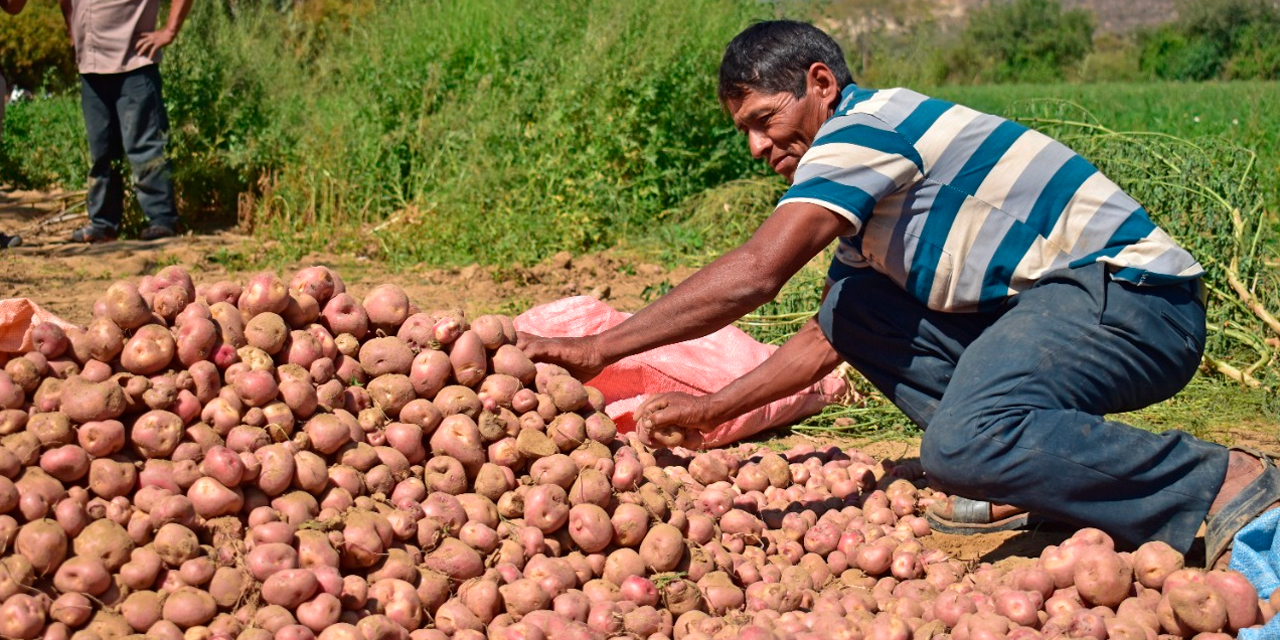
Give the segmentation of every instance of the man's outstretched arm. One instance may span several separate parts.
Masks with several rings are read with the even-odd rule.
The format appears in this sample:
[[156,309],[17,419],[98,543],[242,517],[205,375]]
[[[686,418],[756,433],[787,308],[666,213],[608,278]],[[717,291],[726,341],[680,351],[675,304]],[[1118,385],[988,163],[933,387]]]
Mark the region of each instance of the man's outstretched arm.
[[558,363],[583,380],[590,379],[606,366],[628,356],[662,346],[701,337],[722,328],[775,297],[785,283],[806,263],[842,234],[847,233],[851,225],[846,219],[822,207],[806,203],[791,203],[781,207],[765,221],[746,243],[722,256],[616,327],[594,336],[555,339],[521,335],[520,345],[533,360]]
[[672,429],[699,431],[705,432],[755,409],[803,390],[821,379],[840,363],[840,357],[827,340],[815,318],[810,320],[793,336],[759,366],[715,393],[703,396],[696,396],[680,392],[657,394],[645,400],[634,414],[639,431],[651,434]]

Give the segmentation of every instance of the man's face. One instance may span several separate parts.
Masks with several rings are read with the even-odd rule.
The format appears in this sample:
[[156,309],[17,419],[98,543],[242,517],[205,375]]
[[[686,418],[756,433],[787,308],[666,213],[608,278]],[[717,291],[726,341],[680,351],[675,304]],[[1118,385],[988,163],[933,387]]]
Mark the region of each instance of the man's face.
[[748,146],[753,157],[766,160],[775,172],[793,182],[798,162],[811,145],[820,127],[832,115],[831,99],[811,85],[803,98],[797,98],[789,92],[765,94],[750,90],[740,99],[727,101],[726,105],[736,127],[747,136]]

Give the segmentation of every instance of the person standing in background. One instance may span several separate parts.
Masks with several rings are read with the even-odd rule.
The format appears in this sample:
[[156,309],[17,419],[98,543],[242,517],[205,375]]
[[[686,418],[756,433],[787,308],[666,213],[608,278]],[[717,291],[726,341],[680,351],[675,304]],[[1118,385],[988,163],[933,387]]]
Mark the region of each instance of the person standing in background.
[[171,165],[164,153],[170,127],[163,101],[159,65],[162,49],[175,40],[189,12],[191,0],[172,0],[165,27],[156,30],[160,0],[59,0],[70,33],[81,78],[81,95],[91,160],[88,189],[89,225],[72,232],[71,241],[94,243],[116,240],[123,215],[123,178],[113,164],[123,153],[131,164],[138,202],[150,222],[140,236],[145,241],[175,236],[178,220]]
[[[5,108],[9,91],[5,77],[0,69],[0,139],[2,139],[3,132]],[[17,15],[25,6],[28,0],[0,0],[0,9],[12,15]],[[0,230],[0,249],[19,246],[22,241],[20,236],[6,234]]]

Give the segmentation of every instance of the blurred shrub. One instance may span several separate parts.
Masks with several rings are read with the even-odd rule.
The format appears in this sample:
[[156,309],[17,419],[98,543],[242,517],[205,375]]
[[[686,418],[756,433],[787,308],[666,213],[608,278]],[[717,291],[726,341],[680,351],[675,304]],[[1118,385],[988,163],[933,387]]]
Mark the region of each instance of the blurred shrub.
[[1229,79],[1275,79],[1280,76],[1280,9],[1267,0],[1219,0],[1215,2],[1201,2],[1197,0],[1180,0],[1178,4],[1178,20],[1139,34],[1141,68],[1159,78],[1175,80],[1204,80],[1221,77]]
[[947,53],[948,79],[953,81],[1040,82],[1063,79],[1092,49],[1093,16],[1085,10],[1063,10],[1058,0],[1016,0],[1008,3],[989,3],[969,14],[959,45]]
[[75,85],[77,77],[73,52],[58,3],[50,0],[36,0],[29,3],[22,13],[14,17],[0,11],[0,69],[10,86],[17,86],[29,91],[44,89],[56,91]]

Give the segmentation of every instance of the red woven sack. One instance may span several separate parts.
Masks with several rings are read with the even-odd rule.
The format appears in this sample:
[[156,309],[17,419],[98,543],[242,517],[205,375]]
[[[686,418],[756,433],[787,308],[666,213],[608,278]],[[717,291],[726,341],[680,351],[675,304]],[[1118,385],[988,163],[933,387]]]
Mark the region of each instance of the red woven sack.
[[[617,423],[620,432],[633,431],[635,426],[632,414],[649,395],[677,391],[698,395],[712,393],[757,367],[775,351],[776,347],[759,343],[737,328],[730,326],[702,338],[662,347],[624,359],[608,367],[588,384],[599,389],[607,401],[606,413]],[[816,413],[847,394],[847,381],[833,372],[818,383],[798,393],[752,411],[705,434],[705,446],[714,447],[738,441],[770,428],[793,423]],[[533,308],[513,320],[518,331],[546,337],[579,337],[599,333],[631,317],[594,298],[580,296],[560,300]]]

